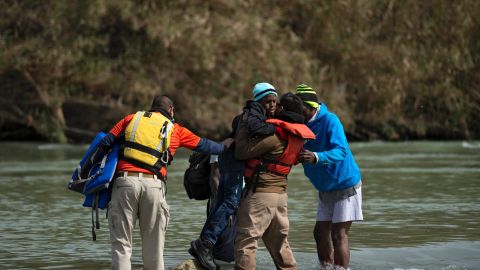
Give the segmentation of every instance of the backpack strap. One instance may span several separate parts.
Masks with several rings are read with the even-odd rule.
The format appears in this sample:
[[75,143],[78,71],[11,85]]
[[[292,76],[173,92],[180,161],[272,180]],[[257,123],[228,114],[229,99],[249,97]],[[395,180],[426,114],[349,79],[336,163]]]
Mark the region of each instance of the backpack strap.
[[92,233],[92,237],[93,241],[96,241],[96,236],[95,229],[100,229],[99,212],[99,206],[98,208],[99,200],[99,192],[96,192],[92,207],[91,215],[92,227],[91,229]]

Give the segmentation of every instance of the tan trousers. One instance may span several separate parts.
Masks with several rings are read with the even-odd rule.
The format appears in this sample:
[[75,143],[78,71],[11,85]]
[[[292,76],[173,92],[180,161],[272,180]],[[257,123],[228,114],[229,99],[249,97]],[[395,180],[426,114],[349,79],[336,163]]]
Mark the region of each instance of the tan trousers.
[[237,214],[237,233],[235,241],[235,269],[256,269],[256,252],[258,245],[258,238],[262,239],[272,258],[277,269],[297,269],[295,260],[287,239],[289,228],[289,222],[287,214],[287,194],[267,193],[257,192],[255,193],[249,192],[247,196],[242,199]]
[[131,264],[130,260],[132,252],[132,233],[138,218],[140,228],[142,243],[142,254],[144,265],[144,269],[153,270],[164,270],[163,251],[164,247],[165,233],[169,218],[169,209],[165,199],[165,189],[164,182],[156,178],[148,178],[139,173],[137,176],[127,176],[123,176],[116,178],[113,185],[111,203],[110,201],[108,215],[112,253],[112,269],[127,270],[131,270]]

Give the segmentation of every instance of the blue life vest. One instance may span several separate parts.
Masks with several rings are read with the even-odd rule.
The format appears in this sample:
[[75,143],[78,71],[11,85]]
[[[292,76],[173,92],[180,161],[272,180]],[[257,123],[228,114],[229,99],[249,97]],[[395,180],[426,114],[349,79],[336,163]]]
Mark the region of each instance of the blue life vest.
[[[92,230],[93,240],[96,240],[95,228],[99,229],[100,225],[98,215],[98,209],[105,209],[107,206],[110,199],[111,191],[109,187],[115,173],[116,167],[118,160],[118,146],[115,144],[109,152],[102,157],[102,159],[92,166],[88,173],[86,178],[83,179],[80,177],[82,168],[85,163],[97,149],[100,143],[106,134],[100,131],[96,136],[90,145],[86,153],[73,173],[72,178],[67,185],[68,189],[81,193],[85,196],[83,206],[92,208]],[[94,219],[94,213],[96,217],[96,222]]]

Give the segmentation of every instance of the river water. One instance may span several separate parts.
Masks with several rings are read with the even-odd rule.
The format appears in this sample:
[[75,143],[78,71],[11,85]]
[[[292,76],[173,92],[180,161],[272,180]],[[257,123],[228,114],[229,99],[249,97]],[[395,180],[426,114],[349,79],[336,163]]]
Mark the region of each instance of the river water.
[[[414,142],[396,143],[372,142],[368,143],[352,143],[351,147],[362,171],[365,221],[353,224],[350,235],[351,255],[350,269],[480,269],[480,142]],[[0,143],[0,265],[0,269],[110,269],[109,233],[105,213],[101,212],[102,227],[97,232],[97,242],[91,240],[89,208],[82,208],[82,195],[67,190],[66,185],[76,164],[86,150],[86,146],[30,143]],[[183,172],[187,166],[188,151],[179,151],[170,169],[167,198],[171,211],[171,219],[166,237],[165,256],[167,269],[190,257],[187,251],[190,241],[197,237],[205,218],[205,202],[188,200],[182,185]],[[316,193],[304,175],[301,166],[296,166],[289,178],[289,207],[290,229],[289,240],[300,269],[319,269],[312,232],[316,213]],[[257,257],[258,269],[275,269],[264,247],[261,243]],[[137,230],[134,240],[133,269],[141,269],[140,237]],[[223,265],[221,269],[232,269],[232,265]]]

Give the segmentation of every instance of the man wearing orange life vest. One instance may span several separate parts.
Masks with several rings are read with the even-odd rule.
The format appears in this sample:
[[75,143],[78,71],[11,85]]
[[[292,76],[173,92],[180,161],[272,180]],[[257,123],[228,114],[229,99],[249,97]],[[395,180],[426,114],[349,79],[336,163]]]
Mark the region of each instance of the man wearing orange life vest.
[[112,269],[131,270],[130,258],[132,253],[132,235],[135,224],[138,218],[142,242],[142,255],[144,262],[143,269],[164,269],[163,253],[165,238],[165,232],[169,217],[169,208],[165,198],[167,167],[179,147],[185,147],[194,151],[212,154],[220,154],[232,143],[232,139],[225,140],[223,144],[218,143],[199,137],[180,125],[174,122],[174,103],[166,96],[156,96],[149,111],[143,111],[128,115],[116,124],[102,141],[98,151],[92,155],[92,161],[102,156],[117,142],[120,146],[120,154],[112,189],[112,194],[108,209],[108,217],[112,250]]
[[290,92],[281,97],[279,107],[284,110],[278,110],[274,117],[266,121],[276,126],[275,134],[254,138],[249,138],[246,121],[247,117],[244,114],[235,139],[237,145],[235,149],[235,157],[240,160],[247,160],[244,173],[246,185],[237,214],[238,221],[237,226],[237,235],[235,241],[235,269],[256,269],[256,250],[258,241],[261,237],[274,262],[277,269],[296,269],[296,263],[287,239],[289,227],[287,212],[287,178],[292,166],[297,163],[297,159],[305,140],[314,139],[315,135],[303,124],[304,120],[301,99]]

